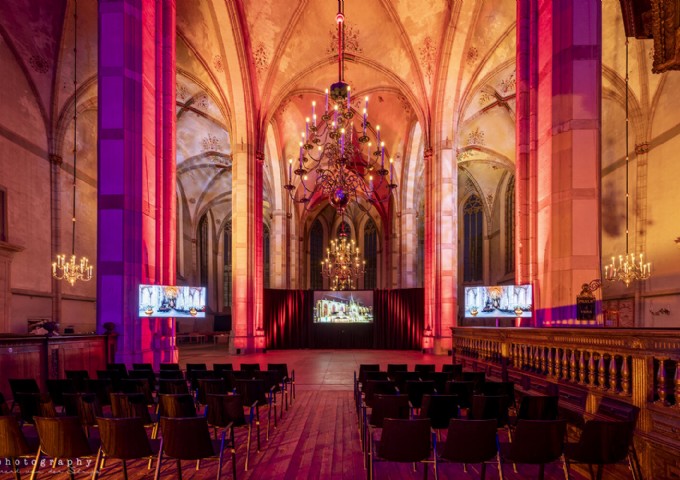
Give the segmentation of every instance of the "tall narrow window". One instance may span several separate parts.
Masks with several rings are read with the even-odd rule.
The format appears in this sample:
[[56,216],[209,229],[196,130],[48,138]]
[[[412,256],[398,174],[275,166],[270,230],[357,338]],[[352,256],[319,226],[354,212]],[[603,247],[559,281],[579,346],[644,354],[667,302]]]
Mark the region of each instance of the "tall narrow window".
[[263,265],[264,273],[263,284],[264,288],[270,288],[270,247],[270,230],[268,225],[264,223],[263,230]]
[[317,218],[310,231],[309,245],[310,247],[310,289],[323,289],[323,278],[321,272],[321,262],[323,258],[323,227]]
[[483,206],[480,198],[476,195],[472,195],[466,202],[464,206],[464,282],[474,282],[482,280],[483,242]]
[[510,273],[515,271],[515,179],[513,175],[508,183],[506,194],[505,217],[505,261],[506,273]]
[[376,225],[372,219],[369,219],[364,228],[364,250],[363,255],[366,262],[366,267],[364,277],[364,289],[373,289],[377,288],[377,246],[378,238]]
[[204,214],[199,223],[199,264],[200,282],[202,286],[208,286],[208,278],[209,240],[208,216]]
[[225,226],[223,236],[224,250],[223,259],[224,257],[223,268],[223,289],[224,307],[231,307],[232,303],[232,225],[230,220]]
[[2,187],[0,187],[0,241],[8,242],[8,217],[7,194],[6,190]]

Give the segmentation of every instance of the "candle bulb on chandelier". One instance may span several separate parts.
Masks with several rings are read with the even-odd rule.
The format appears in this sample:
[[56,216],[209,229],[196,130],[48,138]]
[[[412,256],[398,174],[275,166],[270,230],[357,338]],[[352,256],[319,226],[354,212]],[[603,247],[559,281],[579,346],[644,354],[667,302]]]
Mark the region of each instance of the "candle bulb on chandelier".
[[341,129],[341,155],[344,155],[345,151],[345,128]]
[[305,131],[305,137],[304,135],[305,141],[308,137],[309,139],[309,128],[310,118],[308,117],[306,117],[305,122],[306,120]]
[[300,142],[299,159],[299,163],[300,169],[303,169],[303,142]]
[[376,127],[376,131],[377,139],[376,143],[379,145],[381,144],[380,127],[378,124]]
[[373,183],[373,175],[369,176],[369,195],[372,194],[374,186]]
[[393,162],[393,158],[390,158],[389,163],[390,161],[390,184],[393,183],[393,169],[394,167]]
[[382,142],[380,143],[381,151],[381,169],[384,169],[384,152],[385,148],[384,146],[384,142]]
[[364,108],[363,113],[363,135],[365,138],[366,134],[366,130],[367,116],[367,110],[368,109]]
[[[312,118],[314,119],[316,118],[315,114],[315,110],[316,102],[314,101],[312,101]],[[314,121],[314,126],[316,126],[316,124]]]
[[349,110],[351,105],[350,98],[350,86],[348,86],[347,89],[347,107]]
[[328,112],[329,108],[328,104],[329,100],[329,93],[328,89],[325,89],[325,112]]
[[291,158],[289,158],[289,163],[288,176],[289,184],[292,184],[292,167],[293,159]]

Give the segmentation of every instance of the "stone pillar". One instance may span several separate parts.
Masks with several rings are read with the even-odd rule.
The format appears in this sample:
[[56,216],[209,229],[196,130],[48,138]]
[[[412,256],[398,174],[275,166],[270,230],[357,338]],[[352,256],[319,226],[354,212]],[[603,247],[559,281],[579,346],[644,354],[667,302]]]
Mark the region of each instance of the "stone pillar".
[[286,260],[288,248],[287,242],[286,227],[287,220],[285,211],[278,209],[273,211],[272,216],[272,226],[270,234],[270,276],[271,274],[270,282],[271,288],[280,289],[287,289]]
[[575,298],[582,284],[600,277],[600,223],[599,200],[600,194],[601,0],[519,0],[518,4],[517,53],[518,88],[517,141],[517,203],[518,207],[517,280],[522,282],[533,281],[537,321],[557,321],[575,318]]
[[[63,253],[63,249],[61,243],[61,176],[63,160],[63,156],[56,154],[49,154],[50,166],[50,191],[51,213],[51,259],[55,259],[57,255]],[[62,281],[52,278],[52,313],[51,320],[61,324],[62,298]]]
[[416,260],[418,242],[417,235],[417,213],[415,209],[406,209],[401,211],[401,233],[400,238],[401,242],[400,247],[401,253],[400,257],[401,263],[400,288],[415,288],[417,281],[417,258]]
[[451,348],[451,327],[457,326],[457,257],[458,253],[456,233],[457,229],[457,165],[455,156],[451,148],[440,148],[435,155],[431,149],[426,150],[424,154],[426,191],[425,218],[425,270],[424,274],[425,296],[425,326],[433,327],[435,353],[444,353]]
[[262,242],[263,222],[262,215],[262,170],[264,155],[260,152],[251,152],[247,145],[238,145],[233,155],[232,181],[232,256],[233,288],[232,315],[233,343],[230,347],[234,352],[239,351],[243,353],[254,351],[257,346],[255,340],[256,329],[262,326],[262,314],[263,274],[262,261],[263,253]]
[[174,338],[174,320],[167,319],[140,318],[138,311],[138,287],[140,283],[175,285],[176,228],[175,165],[175,4],[173,0],[100,0],[98,8],[99,33],[98,96],[99,100],[98,121],[98,194],[97,323],[100,328],[107,322],[115,323],[119,338],[116,360],[122,362],[149,362],[155,364],[178,361]]

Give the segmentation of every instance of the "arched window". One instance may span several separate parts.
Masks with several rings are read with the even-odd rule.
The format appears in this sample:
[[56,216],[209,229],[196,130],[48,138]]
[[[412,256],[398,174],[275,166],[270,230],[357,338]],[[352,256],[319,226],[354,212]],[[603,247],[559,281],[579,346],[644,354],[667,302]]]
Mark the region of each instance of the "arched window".
[[199,222],[198,231],[199,237],[198,241],[199,247],[199,266],[200,282],[201,286],[208,287],[208,277],[209,241],[208,214],[202,216]]
[[323,228],[318,218],[314,223],[310,231],[309,243],[310,247],[310,289],[323,289],[323,278],[321,272],[321,262],[323,258]]
[[378,239],[376,226],[373,220],[369,219],[364,228],[364,250],[363,255],[366,262],[366,266],[364,278],[364,289],[373,289],[377,288],[377,245]]
[[515,178],[513,175],[508,183],[506,194],[505,215],[505,265],[506,273],[510,273],[515,271]]
[[480,198],[476,195],[471,195],[465,203],[463,211],[464,215],[464,240],[463,244],[464,266],[464,273],[463,277],[465,282],[474,282],[482,280],[483,242],[483,206]]
[[270,288],[270,231],[269,226],[265,223],[263,227],[263,265],[264,273],[263,284],[264,288]]
[[224,258],[223,267],[224,278],[223,289],[224,307],[231,307],[232,303],[232,224],[230,220],[225,226],[223,236],[224,249],[223,260]]

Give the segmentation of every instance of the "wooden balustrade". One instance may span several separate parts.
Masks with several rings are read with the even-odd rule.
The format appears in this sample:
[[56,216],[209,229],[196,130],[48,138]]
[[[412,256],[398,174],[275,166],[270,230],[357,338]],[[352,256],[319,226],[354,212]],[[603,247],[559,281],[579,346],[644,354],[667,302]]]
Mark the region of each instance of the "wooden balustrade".
[[680,471],[680,330],[584,328],[580,329],[452,327],[454,362],[463,363],[466,368],[486,371],[489,376],[516,382],[521,391],[545,393],[559,392],[561,412],[578,424],[595,416],[637,415],[636,445],[644,467],[645,478],[672,478],[675,472]]

